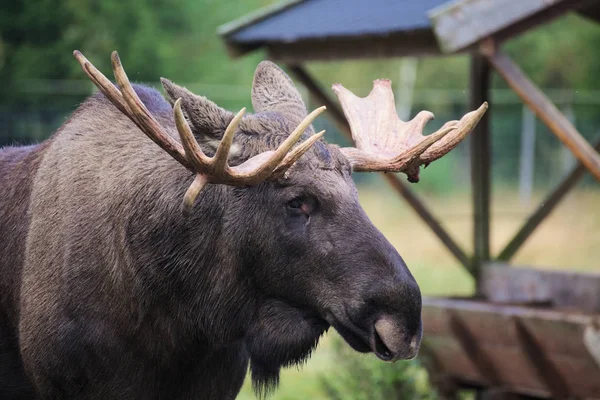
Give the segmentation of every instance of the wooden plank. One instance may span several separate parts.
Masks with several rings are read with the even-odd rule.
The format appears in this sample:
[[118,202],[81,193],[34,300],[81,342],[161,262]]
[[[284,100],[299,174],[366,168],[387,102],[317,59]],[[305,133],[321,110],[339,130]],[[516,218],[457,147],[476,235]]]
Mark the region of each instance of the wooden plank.
[[[459,310],[466,313],[477,313],[495,319],[499,316],[512,317],[518,317],[526,319],[537,319],[552,322],[564,322],[574,325],[582,325],[586,326],[594,320],[594,316],[583,312],[573,312],[570,310],[559,310],[533,307],[519,306],[511,304],[497,304],[475,299],[444,298],[430,297],[424,296],[422,300],[423,307],[428,307],[440,310],[440,319],[445,314],[446,310]],[[500,341],[503,336],[500,332],[496,336]]]
[[561,399],[569,396],[569,389],[564,379],[559,371],[535,338],[528,330],[526,324],[519,319],[515,317],[514,322],[517,333],[518,340],[521,348],[530,366],[537,374],[539,378],[546,386],[554,398]]
[[[594,321],[600,326],[597,315],[519,306],[494,304],[473,300],[424,297],[423,304],[424,343],[430,353],[435,354],[440,374],[445,374],[462,385],[489,387],[491,393],[516,393],[527,396],[546,397],[567,393],[571,398],[600,398],[600,367],[595,363],[583,335]],[[482,371],[481,361],[472,361],[483,353],[485,360]],[[497,381],[492,385],[488,384],[490,376]],[[542,359],[548,365],[539,365]],[[515,319],[519,320],[522,326],[515,323]],[[549,379],[555,380],[549,385]]]
[[456,338],[465,354],[474,365],[475,365],[486,380],[489,386],[496,386],[500,384],[501,380],[500,375],[496,367],[485,352],[481,348],[478,344],[477,340],[466,325],[457,314],[451,312],[449,320],[450,329]]
[[503,0],[460,0],[447,3],[433,9],[428,14],[442,51],[448,53],[463,49],[475,43],[504,29],[508,28],[549,8],[560,3],[568,3],[568,0],[531,0],[525,1]]
[[499,74],[515,92],[536,114],[548,127],[571,151],[578,160],[582,162],[595,177],[600,181],[600,156],[569,121],[544,94],[540,89],[535,86],[511,59],[501,51],[496,49],[493,41],[489,40],[482,46],[481,51]]
[[[528,360],[527,355],[516,340],[504,346],[489,343],[480,335],[474,336],[477,345],[487,356],[490,363],[494,365],[499,376],[499,383],[491,387],[466,355],[464,350],[453,336],[442,336],[434,332],[427,331],[423,341],[438,358],[440,365],[444,368],[443,373],[457,383],[488,387],[494,390],[503,389],[504,391],[539,397],[550,397],[551,392],[547,385],[539,376]],[[569,393],[574,396],[586,398],[597,398],[600,393],[600,383],[595,378],[600,375],[598,368],[593,366],[588,359],[560,354],[555,354],[544,350],[545,357],[556,367],[558,375],[562,376]],[[564,340],[581,340],[578,336],[564,337]],[[463,315],[463,319],[467,322],[467,318]],[[469,327],[474,324],[469,322]]]
[[533,303],[550,305],[557,308],[571,308],[591,312],[600,312],[600,273],[586,272],[553,271],[529,268],[524,268],[509,267],[505,264],[499,263],[488,263],[481,275],[481,292],[490,301],[496,303],[520,304]]
[[[473,222],[474,226],[473,231],[474,254],[473,259],[473,270],[477,276],[480,271],[482,264],[490,258],[489,244],[490,240],[490,176],[491,153],[490,142],[490,111],[490,107],[470,136],[471,152],[471,174],[473,197]],[[490,103],[489,89],[490,81],[490,69],[486,59],[476,54],[472,56],[471,63],[470,103],[472,108],[486,101]]]
[[[545,218],[549,215],[565,196],[581,179],[587,171],[586,167],[579,161],[573,169],[566,175],[552,192],[543,200],[535,211],[526,221],[523,225],[510,241],[498,255],[497,259],[501,261],[506,261],[510,260]],[[594,147],[595,151],[600,151],[600,138],[596,143]]]
[[[467,270],[471,271],[471,262],[469,258],[456,242],[452,238],[411,189],[394,174],[382,173],[383,176],[388,182],[409,204],[446,247]],[[307,88],[317,103],[325,105],[329,111],[325,114],[331,116],[339,129],[352,141],[352,137],[349,125],[340,107],[321,88],[305,69],[297,65],[288,65],[290,71],[298,81],[299,81]]]

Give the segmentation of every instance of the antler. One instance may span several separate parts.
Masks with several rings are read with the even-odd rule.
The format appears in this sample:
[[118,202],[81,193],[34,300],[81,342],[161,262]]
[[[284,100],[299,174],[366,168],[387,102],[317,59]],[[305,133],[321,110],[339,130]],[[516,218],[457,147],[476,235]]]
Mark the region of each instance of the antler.
[[395,107],[394,97],[389,80],[375,80],[373,89],[367,97],[359,98],[340,84],[334,84],[332,88],[337,95],[349,124],[356,147],[341,149],[350,162],[354,171],[370,171],[403,172],[407,174],[409,182],[419,181],[419,167],[423,164],[427,165],[450,151],[471,132],[486,111],[488,106],[486,101],[476,110],[466,114],[460,121],[449,121],[436,132],[424,137],[422,132],[426,123],[434,117],[430,111],[421,111],[413,120],[406,122],[399,119]]
[[91,80],[106,97],[124,114],[128,117],[151,139],[176,160],[189,170],[197,174],[195,179],[185,194],[182,209],[185,214],[189,213],[198,195],[207,183],[224,184],[235,186],[249,186],[256,185],[274,176],[279,176],[290,168],[314,143],[322,137],[325,131],[315,134],[292,150],[292,148],[317,116],[325,110],[325,106],[318,108],[308,115],[276,150],[261,153],[234,167],[229,166],[227,161],[236,129],[245,112],[245,107],[229,123],[213,158],[205,155],[194,137],[181,109],[181,98],[176,101],[173,108],[175,123],[181,139],[181,144],[168,134],[150,113],[135,92],[126,74],[116,51],[112,52],[112,65],[115,78],[120,90],[88,61],[81,52],[75,50],[73,54]]

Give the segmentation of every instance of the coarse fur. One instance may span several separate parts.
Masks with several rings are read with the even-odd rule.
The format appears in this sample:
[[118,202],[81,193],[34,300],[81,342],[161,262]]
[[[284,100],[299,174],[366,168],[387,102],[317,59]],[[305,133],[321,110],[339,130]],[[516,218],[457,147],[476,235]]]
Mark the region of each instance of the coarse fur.
[[[283,177],[252,187],[210,185],[201,192],[189,217],[180,211],[182,197],[194,176],[145,136],[100,93],[88,98],[50,139],[37,146],[4,148],[0,152],[0,299],[0,399],[233,399],[237,396],[249,365],[257,392],[266,393],[277,385],[280,368],[304,362],[318,343],[318,339],[331,325],[358,351],[374,351],[383,358],[388,349],[396,359],[414,356],[421,334],[419,289],[398,253],[368,219],[359,204],[349,164],[337,147],[319,140]],[[236,133],[229,162],[234,166],[261,152],[276,149],[306,114],[306,108],[296,88],[284,72],[268,61],[257,67],[251,96],[255,114],[245,116]],[[170,106],[181,97],[184,114],[203,150],[211,156],[233,114],[169,81],[163,80],[167,101],[154,89],[136,85],[135,89],[144,104],[169,134],[178,139]],[[393,336],[372,327],[383,316],[391,322]],[[308,127],[304,139],[314,132]]]

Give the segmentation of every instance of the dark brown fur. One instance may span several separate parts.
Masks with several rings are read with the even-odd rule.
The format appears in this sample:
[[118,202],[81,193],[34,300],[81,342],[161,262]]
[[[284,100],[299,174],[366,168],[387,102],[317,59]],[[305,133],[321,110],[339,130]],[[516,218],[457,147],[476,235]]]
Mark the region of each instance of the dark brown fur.
[[[194,176],[147,138],[100,94],[90,97],[51,139],[36,147],[3,149],[0,153],[0,341],[0,399],[34,398],[53,399],[230,399],[236,397],[250,363],[254,382],[259,391],[276,385],[281,367],[305,361],[325,330],[332,324],[357,351],[370,351],[366,341],[375,319],[384,313],[394,316],[403,339],[420,338],[420,296],[417,285],[396,251],[370,223],[358,203],[349,165],[337,148],[319,141],[290,171],[286,177],[250,188],[210,185],[200,195],[189,218],[180,213],[181,198]],[[260,152],[276,148],[307,112],[289,77],[271,63],[261,63],[254,78],[253,103],[256,114],[245,117],[236,135],[230,162],[235,165]],[[210,155],[233,114],[165,80],[163,84],[170,102],[182,96],[184,112],[199,142]],[[157,91],[139,86],[135,87],[141,99],[169,133],[176,137],[171,108]],[[299,211],[288,205],[298,197],[312,209]]]

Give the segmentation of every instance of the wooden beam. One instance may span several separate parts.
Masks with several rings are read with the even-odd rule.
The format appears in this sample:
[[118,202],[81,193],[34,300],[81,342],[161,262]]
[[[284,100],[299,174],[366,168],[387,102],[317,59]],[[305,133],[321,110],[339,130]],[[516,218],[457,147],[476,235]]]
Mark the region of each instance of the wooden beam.
[[461,51],[476,50],[478,42],[488,37],[492,37],[499,43],[517,36],[535,27],[551,21],[565,14],[570,11],[577,10],[594,3],[595,0],[533,0],[525,1],[503,0],[459,0],[451,2],[447,2],[429,11],[428,15],[441,48],[444,53],[455,53]]
[[[571,189],[578,183],[585,174],[587,170],[580,160],[577,165],[565,176],[554,190],[543,200],[535,211],[526,221],[510,241],[498,255],[497,259],[503,261],[507,261],[511,259],[540,224],[554,209]],[[600,151],[600,140],[598,140],[593,148],[597,151]]]
[[[441,225],[411,189],[394,174],[382,173],[384,177],[388,182],[408,203],[417,213],[446,247],[469,272],[473,273],[471,269],[472,264],[469,258],[466,254]],[[298,81],[299,80],[306,87],[318,103],[326,106],[328,110],[327,115],[332,117],[338,128],[352,140],[350,128],[348,123],[340,107],[321,88],[315,80],[309,74],[304,68],[298,65],[289,65],[288,67]]]
[[308,39],[293,41],[272,41],[259,44],[267,50],[269,58],[285,64],[298,64],[313,61],[334,61],[356,59],[401,57],[408,56],[418,56],[441,55],[434,33],[429,29],[418,29],[413,31],[392,33],[388,35],[360,35],[348,37],[332,37]]
[[[490,258],[490,193],[491,189],[490,176],[491,153],[490,136],[490,107],[470,136],[471,146],[471,175],[473,195],[474,223],[473,234],[474,252],[472,269],[478,274],[482,265]],[[470,85],[470,105],[472,109],[485,101],[490,102],[489,90],[490,80],[490,68],[484,57],[474,53],[471,60]]]
[[547,270],[525,267],[515,267],[507,268],[508,264],[496,263],[488,263],[484,269],[480,277],[482,293],[488,301],[499,304],[547,306],[572,309],[593,313],[600,313],[600,272],[582,272]]
[[548,127],[571,151],[577,159],[581,161],[596,178],[600,181],[600,156],[569,121],[544,94],[520,69],[505,53],[496,49],[493,40],[489,39],[482,46],[481,51],[493,67],[515,92],[536,114]]
[[557,3],[567,3],[571,0],[522,1],[506,0],[495,0],[491,2],[487,0],[460,0],[442,4],[429,12],[428,15],[442,48],[445,53],[453,52],[466,47],[507,27],[536,14]]
[[538,377],[546,386],[553,398],[557,399],[570,398],[569,388],[565,380],[550,358],[546,356],[546,353],[534,336],[528,329],[524,322],[517,318],[513,318],[518,342],[530,366],[535,372]]

